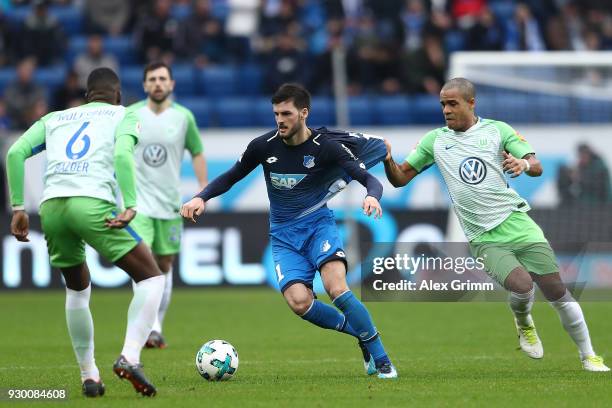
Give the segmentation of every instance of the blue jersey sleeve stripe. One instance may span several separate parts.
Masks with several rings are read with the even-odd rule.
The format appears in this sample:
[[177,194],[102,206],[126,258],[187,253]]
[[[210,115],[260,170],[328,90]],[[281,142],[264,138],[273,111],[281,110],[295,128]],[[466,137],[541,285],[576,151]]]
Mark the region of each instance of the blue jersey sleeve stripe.
[[46,149],[46,143],[42,143],[42,144],[36,146],[32,148],[32,154],[34,155],[39,153]]

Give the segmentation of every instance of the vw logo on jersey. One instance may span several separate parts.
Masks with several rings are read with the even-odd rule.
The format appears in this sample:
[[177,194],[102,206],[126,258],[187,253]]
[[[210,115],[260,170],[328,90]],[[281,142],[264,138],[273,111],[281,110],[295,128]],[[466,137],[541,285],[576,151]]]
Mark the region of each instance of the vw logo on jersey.
[[143,153],[143,158],[146,164],[152,167],[158,167],[162,165],[166,162],[167,158],[167,153],[166,149],[163,145],[159,144],[151,144],[146,146]]
[[486,176],[486,172],[487,172],[485,163],[480,159],[476,157],[470,157],[463,160],[460,165],[459,172],[461,178],[465,183],[474,185],[479,183],[483,181]]
[[305,155],[304,158],[303,165],[307,168],[309,169],[315,166],[315,157],[311,155]]

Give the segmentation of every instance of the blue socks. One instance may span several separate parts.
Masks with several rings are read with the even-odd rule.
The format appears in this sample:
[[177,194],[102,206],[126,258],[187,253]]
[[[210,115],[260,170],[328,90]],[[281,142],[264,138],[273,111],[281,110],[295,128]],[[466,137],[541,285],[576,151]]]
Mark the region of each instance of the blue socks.
[[334,305],[343,312],[349,325],[358,333],[358,337],[366,346],[371,356],[373,357],[377,367],[384,363],[391,363],[385,351],[381,340],[374,326],[369,313],[363,304],[355,297],[351,291],[347,291],[333,300]]
[[300,317],[322,328],[335,330],[349,334],[355,337],[359,337],[356,331],[352,329],[344,315],[334,308],[326,304],[315,299],[309,310],[303,315]]

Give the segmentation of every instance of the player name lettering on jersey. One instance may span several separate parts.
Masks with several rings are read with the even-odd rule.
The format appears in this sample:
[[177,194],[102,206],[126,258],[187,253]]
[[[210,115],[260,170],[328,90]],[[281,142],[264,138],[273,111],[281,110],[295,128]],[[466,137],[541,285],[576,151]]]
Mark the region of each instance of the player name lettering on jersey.
[[86,111],[80,110],[76,110],[66,111],[66,113],[59,113],[53,117],[53,120],[58,122],[67,121],[71,121],[84,120],[102,116],[113,117],[118,113],[118,109],[99,108],[101,109],[90,110]]
[[54,169],[54,174],[78,174],[76,173],[86,174],[88,173],[89,165],[89,161],[67,161],[63,162],[57,163]]

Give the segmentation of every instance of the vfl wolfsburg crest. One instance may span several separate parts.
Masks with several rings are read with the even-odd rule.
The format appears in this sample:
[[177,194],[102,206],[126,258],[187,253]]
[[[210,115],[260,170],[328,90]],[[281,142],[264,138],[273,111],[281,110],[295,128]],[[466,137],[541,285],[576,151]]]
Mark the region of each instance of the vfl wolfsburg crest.
[[166,162],[167,158],[167,153],[166,149],[163,145],[159,144],[151,144],[146,146],[143,153],[143,158],[146,164],[152,167],[158,167],[162,165]]
[[304,158],[303,165],[307,168],[309,169],[315,166],[315,157],[311,155],[305,155]]

